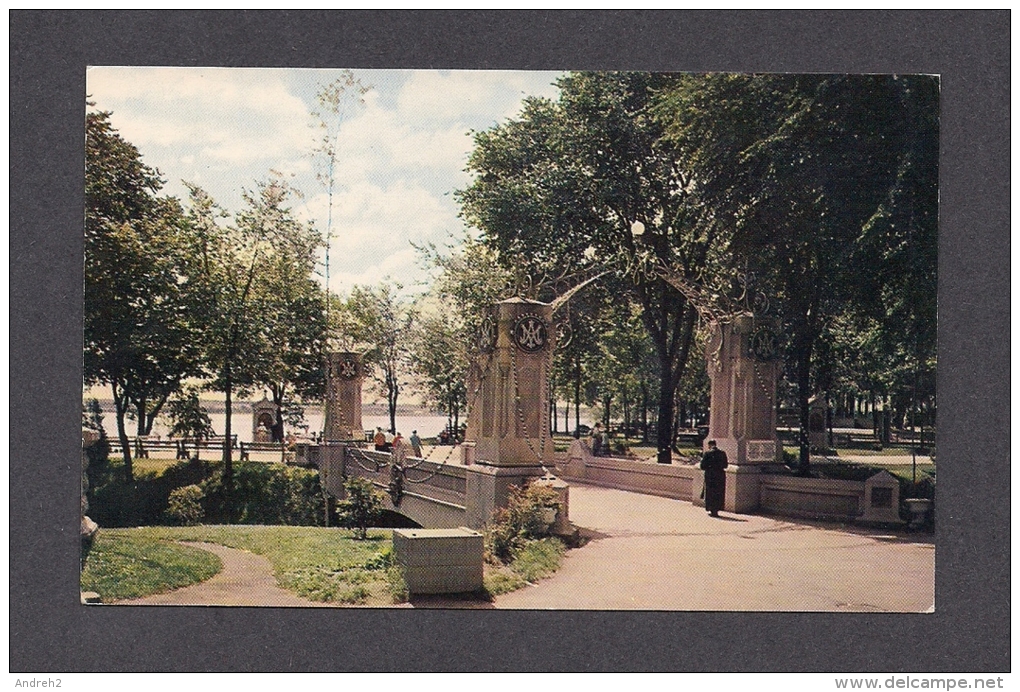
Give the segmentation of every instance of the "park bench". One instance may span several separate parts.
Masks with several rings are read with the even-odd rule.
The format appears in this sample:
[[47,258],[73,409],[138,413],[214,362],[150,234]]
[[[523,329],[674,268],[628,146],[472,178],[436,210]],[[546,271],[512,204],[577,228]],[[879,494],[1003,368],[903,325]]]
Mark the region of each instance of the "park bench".
[[[184,449],[196,446],[196,440],[177,438],[168,438],[164,439],[156,436],[136,436],[129,439],[137,459],[149,458],[150,450],[174,450],[181,454],[183,443]],[[221,449],[226,436],[219,435],[198,441],[198,447],[205,449]],[[233,449],[237,447],[237,435],[231,435]]]
[[249,460],[249,456],[251,452],[274,452],[279,453],[284,443],[276,442],[240,442],[240,456],[241,460]]

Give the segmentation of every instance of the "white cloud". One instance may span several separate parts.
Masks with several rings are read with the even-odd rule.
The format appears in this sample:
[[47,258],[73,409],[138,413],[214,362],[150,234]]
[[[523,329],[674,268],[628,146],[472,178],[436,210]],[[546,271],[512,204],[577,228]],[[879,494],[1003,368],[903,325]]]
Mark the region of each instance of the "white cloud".
[[487,123],[514,116],[519,112],[521,99],[527,95],[552,95],[556,90],[550,86],[558,73],[467,70],[449,71],[415,71],[397,97],[400,110],[410,113],[416,113],[421,120],[451,120],[483,126]]
[[[355,284],[374,284],[387,275],[409,286],[426,275],[410,243],[443,242],[463,228],[451,192],[467,185],[470,179],[463,171],[473,144],[469,130],[483,129],[519,113],[523,95],[555,96],[555,73],[490,71],[375,71],[360,73],[373,86],[361,107],[343,123],[336,180],[331,268],[332,289],[342,291]],[[112,124],[166,177],[168,194],[185,195],[181,179],[201,185],[230,212],[239,210],[242,190],[278,171],[302,196],[292,202],[297,214],[325,231],[328,204],[323,186],[316,179],[312,152],[317,131],[311,128],[316,88],[332,79],[330,71],[214,68],[98,68],[88,70],[87,88],[99,109],[113,111]]]
[[87,91],[99,109],[112,111],[111,121],[123,137],[138,147],[147,163],[159,169],[168,180],[167,193],[184,195],[181,179],[201,184],[216,198],[231,208],[240,201],[240,189],[268,176],[270,168],[291,171],[307,169],[307,155],[312,142],[306,103],[290,92],[281,72],[274,70],[211,68],[93,68],[87,72]]
[[195,149],[233,162],[293,154],[294,149],[305,149],[311,140],[307,106],[301,99],[291,94],[279,70],[215,68],[91,68],[87,75],[87,90],[99,108],[112,110],[114,123],[125,137],[141,148],[152,147]]

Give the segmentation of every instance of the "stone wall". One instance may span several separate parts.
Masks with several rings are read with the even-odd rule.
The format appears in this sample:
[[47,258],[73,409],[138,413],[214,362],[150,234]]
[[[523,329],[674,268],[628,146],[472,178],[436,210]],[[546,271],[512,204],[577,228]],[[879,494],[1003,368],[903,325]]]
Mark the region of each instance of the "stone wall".
[[[760,466],[731,466],[727,470],[727,488],[726,511],[742,513],[765,512],[784,516],[863,523],[898,524],[899,486],[894,477],[884,470],[865,481],[806,478],[762,473]],[[574,440],[564,461],[557,463],[556,472],[567,480],[687,501],[702,506],[703,472],[696,466],[663,465],[632,460],[592,456],[586,441]],[[742,474],[747,477],[743,483],[733,481]]]
[[898,513],[899,503],[899,482],[887,471],[882,471],[864,481],[787,477],[762,474],[760,478],[760,510],[786,516],[845,521],[869,524],[896,524],[901,523]]
[[593,457],[585,440],[575,440],[571,444],[566,461],[556,465],[557,474],[567,480],[583,481],[590,484],[689,501],[692,499],[695,477],[700,477],[701,472],[693,466],[670,465],[642,462],[633,460],[607,457]]
[[760,479],[760,509],[767,512],[788,516],[825,519],[852,520],[863,513],[864,482],[855,481],[775,476],[763,474]]

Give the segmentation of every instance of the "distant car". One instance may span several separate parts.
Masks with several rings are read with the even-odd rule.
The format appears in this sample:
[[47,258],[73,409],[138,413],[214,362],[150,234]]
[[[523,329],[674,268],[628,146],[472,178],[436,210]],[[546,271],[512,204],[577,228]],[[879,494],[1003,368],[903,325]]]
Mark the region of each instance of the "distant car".
[[586,436],[590,434],[591,430],[590,426],[582,424],[583,425],[579,425],[575,431],[575,437]]

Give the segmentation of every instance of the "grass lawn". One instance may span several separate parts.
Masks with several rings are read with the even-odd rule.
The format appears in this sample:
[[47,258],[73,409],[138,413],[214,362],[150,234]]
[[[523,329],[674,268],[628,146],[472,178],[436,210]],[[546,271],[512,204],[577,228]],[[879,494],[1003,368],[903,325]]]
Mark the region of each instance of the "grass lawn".
[[[179,545],[177,541],[209,542],[262,555],[272,563],[278,583],[289,591],[311,600],[361,606],[384,606],[407,601],[406,586],[393,562],[390,530],[371,530],[367,541],[354,541],[348,532],[334,528],[279,526],[211,525],[188,527],[148,527],[100,530],[81,580],[81,590],[95,591],[108,603],[172,590],[208,579],[222,569],[219,558],[206,551]],[[530,543],[509,566],[485,565],[484,588],[489,597],[504,594],[551,575],[558,569],[566,548],[560,540],[549,538]]]
[[[879,458],[885,456],[897,456],[902,457],[911,455],[911,447],[908,445],[886,445],[880,451],[871,447],[852,447],[848,448],[840,447],[836,449],[838,455],[845,456],[873,456]],[[918,455],[919,459],[928,457],[927,453],[926,455]]]
[[[359,605],[386,605],[406,600],[405,585],[392,565],[390,534],[389,530],[372,530],[367,541],[354,541],[348,532],[333,528],[285,526],[218,525],[187,527],[147,527],[124,529],[103,529],[89,559],[82,588],[97,591],[107,601],[166,591],[209,578],[219,570],[219,559],[207,552],[174,545],[174,541],[198,541],[214,543],[263,555],[272,563],[278,583],[284,588],[311,600]],[[158,573],[139,580],[131,573],[150,563],[157,565],[165,559],[169,551],[175,554],[179,550],[207,555],[215,562],[216,568],[188,581],[172,581],[161,579]],[[145,558],[145,563],[120,561],[116,567],[109,565],[110,555],[96,549],[104,543],[110,545],[127,545]],[[102,584],[95,582],[89,572],[111,574]],[[119,580],[141,583],[130,591],[117,585]]]
[[220,558],[207,551],[158,540],[131,530],[100,530],[89,556],[86,568],[81,576],[81,590],[98,592],[105,601],[120,600],[169,591],[205,580],[213,576],[223,568]]
[[[911,465],[893,464],[886,465],[878,461],[869,463],[869,465],[884,468],[893,475],[900,477],[908,481],[913,481],[913,470]],[[916,467],[917,468],[916,479],[920,481],[930,476],[934,476],[936,472],[936,466],[933,464],[926,464],[918,463]]]

